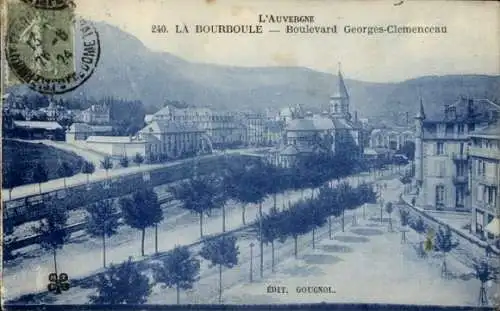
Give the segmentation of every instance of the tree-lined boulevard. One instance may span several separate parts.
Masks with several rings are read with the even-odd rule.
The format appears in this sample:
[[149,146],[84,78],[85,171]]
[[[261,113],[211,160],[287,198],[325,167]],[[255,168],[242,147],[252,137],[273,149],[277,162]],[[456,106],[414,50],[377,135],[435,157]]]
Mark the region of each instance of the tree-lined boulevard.
[[[188,226],[166,231],[162,229],[169,220],[168,213],[162,213],[156,194],[146,187],[140,188],[129,197],[99,202],[88,208],[88,234],[102,241],[100,249],[94,246],[81,253],[82,245],[69,244],[63,228],[66,219],[62,210],[54,207],[52,215],[42,222],[37,230],[45,235],[42,246],[53,254],[53,269],[37,260],[39,271],[17,270],[26,263],[6,269],[5,277],[10,279],[9,284],[22,282],[34,274],[42,275],[54,270],[67,272],[74,279],[86,279],[97,272],[99,276],[93,284],[97,289],[97,295],[91,294],[88,299],[95,303],[145,303],[156,283],[175,289],[178,303],[181,291],[193,288],[195,282],[213,272],[205,272],[198,276],[200,261],[206,261],[219,272],[218,301],[223,302],[223,288],[227,288],[227,284],[234,284],[234,280],[224,281],[223,271],[242,264],[248,260],[253,246],[242,245],[239,240],[253,236],[256,240],[254,254],[258,255],[254,277],[261,279],[265,277],[264,271],[269,267],[273,273],[277,262],[276,255],[283,256],[284,246],[294,258],[298,258],[300,245],[310,245],[314,250],[319,239],[326,237],[333,239],[336,231],[344,232],[348,226],[356,226],[359,218],[366,219],[367,213],[365,203],[373,203],[368,213],[372,215],[375,208],[381,224],[387,219],[387,231],[392,232],[392,201],[397,201],[398,191],[385,199],[381,195],[388,185],[375,186],[362,182],[359,178],[347,177],[351,172],[349,166],[340,166],[347,171],[324,169],[338,166],[319,165],[311,167],[310,163],[334,163],[340,159],[315,158],[305,163],[299,163],[294,169],[279,169],[257,160],[244,160],[232,163],[222,172],[200,175],[194,166],[191,172],[191,177],[169,189],[183,208],[191,211],[194,216]],[[153,254],[159,254],[164,263],[155,266],[152,280],[137,270],[130,260],[116,265],[136,253],[133,262],[141,262]],[[127,232],[139,231],[140,238],[113,245],[114,234],[120,234],[121,229],[115,216],[118,207],[121,211],[123,223],[130,228]],[[18,288],[8,288],[6,292],[9,298],[41,290],[44,286],[40,283],[33,286],[23,284]],[[442,233],[435,240],[434,249],[445,254],[453,249],[452,237]],[[121,275],[131,276],[124,283],[114,284],[112,280]],[[194,251],[183,247],[197,242],[201,249]],[[229,231],[246,226],[247,235]],[[147,239],[147,228],[154,228],[154,239]],[[177,275],[173,271],[180,266],[190,267]],[[102,258],[101,269],[97,263],[98,256]],[[26,296],[19,301],[32,300]],[[45,262],[49,265],[49,259],[45,256]],[[318,230],[328,228],[319,234]],[[134,282],[142,287],[132,286]],[[122,295],[116,295],[117,289]],[[68,256],[73,257],[68,263]]]

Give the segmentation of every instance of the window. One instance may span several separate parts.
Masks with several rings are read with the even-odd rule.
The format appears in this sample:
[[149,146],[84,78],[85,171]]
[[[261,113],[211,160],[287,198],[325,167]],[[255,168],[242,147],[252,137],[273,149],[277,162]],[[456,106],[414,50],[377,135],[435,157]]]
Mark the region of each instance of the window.
[[452,124],[448,124],[446,125],[445,134],[448,135],[452,135],[454,131],[454,125]]
[[445,161],[435,161],[435,171],[437,176],[440,177],[445,177],[446,175],[446,165]]
[[459,124],[458,127],[458,134],[464,134],[465,130],[465,128],[463,124]]
[[464,206],[465,188],[463,187],[457,187],[456,192],[456,205],[460,207],[462,207]]
[[436,146],[436,155],[443,155],[444,153],[444,143],[442,142],[438,142]]
[[476,210],[476,232],[482,234],[483,232],[483,231],[484,213],[480,212],[481,211]]
[[436,207],[442,207],[444,206],[444,202],[445,190],[444,185],[437,185],[436,188]]
[[483,187],[482,185],[478,185],[477,188],[477,199],[476,197],[477,202],[483,202]]
[[492,205],[494,202],[494,194],[493,187],[487,187],[488,191],[487,190],[488,196],[488,204]]
[[483,160],[477,160],[476,164],[477,166],[477,175],[479,176],[484,175],[485,168],[485,164]]

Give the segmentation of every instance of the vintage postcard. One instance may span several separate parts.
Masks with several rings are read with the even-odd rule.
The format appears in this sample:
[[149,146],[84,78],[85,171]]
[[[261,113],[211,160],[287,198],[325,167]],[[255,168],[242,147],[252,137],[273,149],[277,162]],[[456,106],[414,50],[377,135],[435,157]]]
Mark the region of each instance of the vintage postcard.
[[366,1],[286,0],[3,0],[1,33],[2,113],[2,257],[1,300],[5,310],[146,310],[153,309],[268,310],[273,309],[372,310],[492,310],[500,307],[500,2],[490,1],[418,1],[396,0]]

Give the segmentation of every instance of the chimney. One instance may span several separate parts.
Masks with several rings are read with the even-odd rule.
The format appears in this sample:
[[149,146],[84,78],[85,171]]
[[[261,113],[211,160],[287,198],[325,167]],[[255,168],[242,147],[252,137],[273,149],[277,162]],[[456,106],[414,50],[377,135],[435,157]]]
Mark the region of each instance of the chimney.
[[473,101],[472,99],[468,99],[467,110],[467,112],[468,116],[472,116],[473,112]]

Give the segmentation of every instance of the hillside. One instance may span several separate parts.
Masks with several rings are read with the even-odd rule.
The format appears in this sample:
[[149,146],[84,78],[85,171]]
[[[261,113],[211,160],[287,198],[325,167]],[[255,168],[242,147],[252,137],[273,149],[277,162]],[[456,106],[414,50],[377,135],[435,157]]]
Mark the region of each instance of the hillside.
[[[102,53],[99,65],[94,74],[86,83],[76,90],[63,96],[82,98],[99,98],[111,96],[126,99],[141,100],[149,111],[154,111],[163,104],[166,99],[183,101],[192,105],[236,110],[273,108],[277,109],[291,105],[302,104],[308,109],[319,111],[327,107],[331,91],[336,81],[336,76],[299,67],[267,67],[251,68],[192,63],[165,52],[153,52],[148,49],[135,37],[113,26],[102,23],[96,23],[101,39]],[[442,109],[442,104],[455,101],[460,95],[500,100],[500,76],[471,75],[459,76],[431,76],[412,79],[398,83],[372,83],[347,79],[350,72],[345,72],[346,82],[351,98],[352,110],[358,110],[360,116],[365,117],[399,115],[399,118],[408,111],[411,117],[416,110],[419,94],[421,94],[427,109]],[[26,88],[15,87],[12,92],[26,92]]]
[[20,166],[16,169],[22,176],[23,184],[28,184],[32,183],[31,178],[36,162],[41,161],[47,172],[49,180],[59,178],[57,174],[57,169],[62,161],[66,161],[71,168],[74,174],[78,173],[82,165],[84,159],[74,153],[65,151],[39,143],[35,143],[6,139],[2,139],[2,167],[7,167],[15,158],[16,166]]

